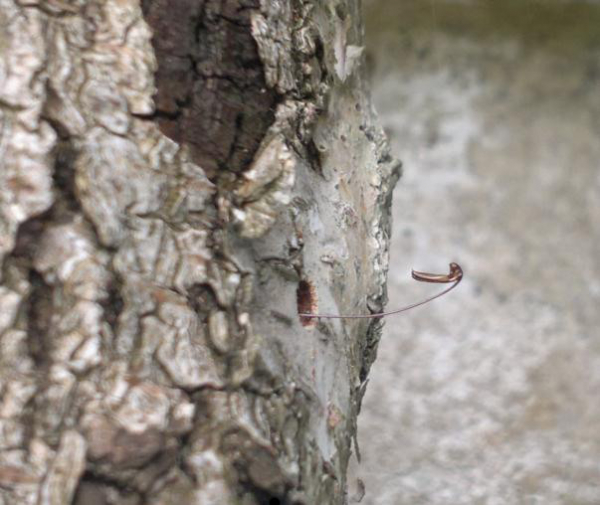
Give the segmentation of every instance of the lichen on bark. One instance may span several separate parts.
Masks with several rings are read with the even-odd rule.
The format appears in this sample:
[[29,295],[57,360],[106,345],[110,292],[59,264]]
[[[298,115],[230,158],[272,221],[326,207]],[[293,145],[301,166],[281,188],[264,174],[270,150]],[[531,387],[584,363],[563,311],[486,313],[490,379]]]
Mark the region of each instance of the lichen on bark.
[[296,315],[298,283],[309,282],[320,309],[341,312],[379,310],[385,301],[390,194],[399,172],[374,118],[354,48],[340,68],[340,50],[363,44],[356,1],[341,1],[335,6],[297,0],[160,1],[94,0],[67,3],[1,0],[2,26],[0,109],[3,126],[0,207],[1,314],[0,323],[0,496],[4,503],[244,503],[344,503],[345,473],[364,383],[375,352],[381,322],[324,321],[307,328]]

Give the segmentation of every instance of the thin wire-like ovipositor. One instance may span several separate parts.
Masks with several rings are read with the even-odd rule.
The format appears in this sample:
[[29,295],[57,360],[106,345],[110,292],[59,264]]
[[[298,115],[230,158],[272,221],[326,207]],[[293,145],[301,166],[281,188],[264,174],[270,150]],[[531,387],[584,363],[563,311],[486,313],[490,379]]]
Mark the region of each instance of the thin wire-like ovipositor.
[[345,315],[323,314],[299,313],[300,318],[355,319],[371,319],[384,317],[400,313],[425,304],[444,295],[454,289],[460,282],[463,276],[463,271],[459,264],[452,262],[449,266],[450,269],[449,274],[434,274],[412,270],[412,278],[420,282],[437,283],[453,283],[450,287],[435,295],[419,302],[409,305],[399,309],[387,312],[364,315]]

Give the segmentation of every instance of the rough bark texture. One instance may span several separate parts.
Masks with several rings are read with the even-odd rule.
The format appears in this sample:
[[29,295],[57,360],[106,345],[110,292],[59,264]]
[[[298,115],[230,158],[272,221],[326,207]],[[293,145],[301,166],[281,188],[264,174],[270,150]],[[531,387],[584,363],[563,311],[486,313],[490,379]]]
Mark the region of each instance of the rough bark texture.
[[390,195],[399,171],[373,118],[361,71],[361,32],[358,0],[316,3],[299,0],[164,1],[106,0],[0,0],[0,118],[1,124],[0,221],[0,501],[5,504],[293,504],[342,503],[345,499],[345,474],[362,394],[381,330],[379,321],[299,321],[298,306],[335,313],[380,311],[385,301]]

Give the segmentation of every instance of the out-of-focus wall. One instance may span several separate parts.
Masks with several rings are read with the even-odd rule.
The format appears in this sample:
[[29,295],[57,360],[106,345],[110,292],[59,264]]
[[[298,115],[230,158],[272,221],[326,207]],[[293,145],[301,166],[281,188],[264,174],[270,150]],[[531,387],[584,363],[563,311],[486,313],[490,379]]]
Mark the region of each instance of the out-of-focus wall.
[[427,306],[388,319],[359,422],[359,439],[363,460],[352,471],[367,484],[363,505],[559,504],[600,505],[600,7],[597,3],[519,0],[515,1],[374,0],[366,2],[366,28],[375,102],[396,154],[404,163],[404,175],[395,191],[394,230],[389,286],[390,310],[435,293],[435,286],[411,282],[410,269],[446,272],[450,261],[458,261],[467,275],[459,289]]

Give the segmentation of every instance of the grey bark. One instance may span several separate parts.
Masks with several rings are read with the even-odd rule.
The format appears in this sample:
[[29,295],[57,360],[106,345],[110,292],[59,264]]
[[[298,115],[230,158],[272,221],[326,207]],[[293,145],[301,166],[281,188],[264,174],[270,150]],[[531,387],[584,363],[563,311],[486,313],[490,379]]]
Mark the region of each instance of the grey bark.
[[381,321],[299,320],[297,308],[339,313],[380,311],[385,303],[390,195],[399,172],[373,116],[362,72],[360,11],[357,0],[318,3],[299,0],[219,1],[53,0],[0,0],[1,31],[0,62],[0,264],[0,504],[291,504],[344,503],[345,476],[360,403],[381,330]]

